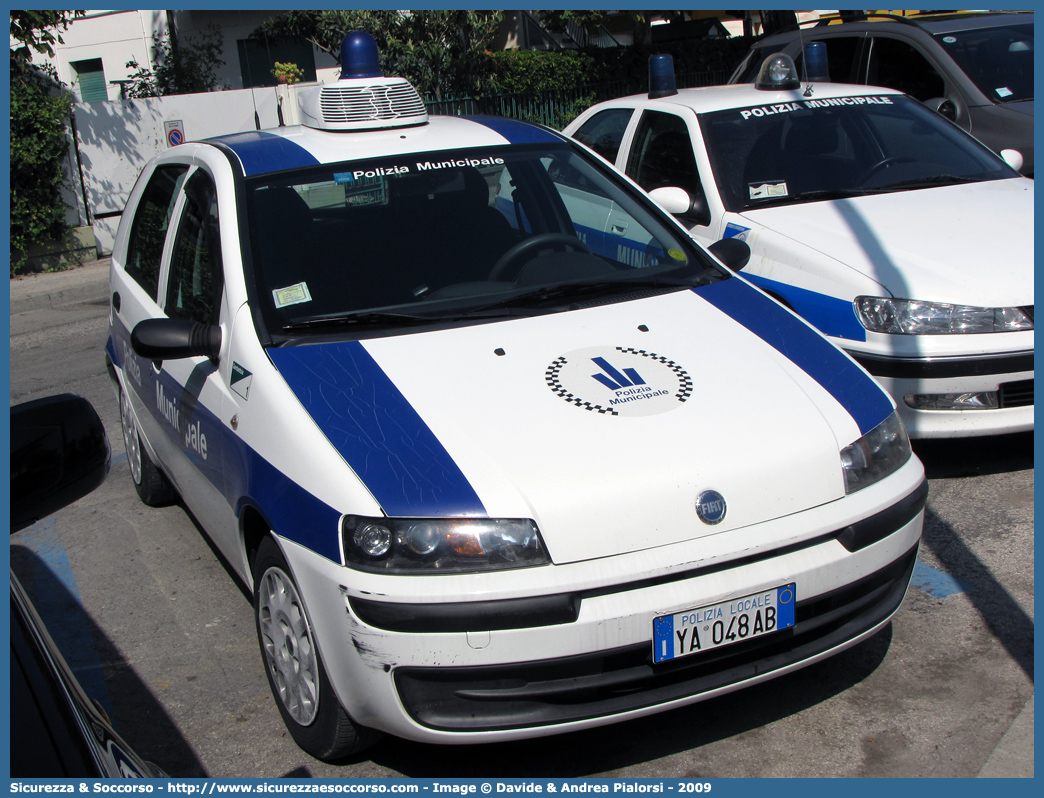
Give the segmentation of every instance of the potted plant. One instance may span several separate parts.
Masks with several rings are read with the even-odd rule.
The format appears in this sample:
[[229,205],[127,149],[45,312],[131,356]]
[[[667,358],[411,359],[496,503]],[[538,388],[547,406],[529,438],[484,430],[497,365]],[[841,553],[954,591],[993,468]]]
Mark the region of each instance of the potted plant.
[[303,71],[295,63],[289,63],[275,62],[275,67],[271,71],[279,84],[294,84],[300,81]]

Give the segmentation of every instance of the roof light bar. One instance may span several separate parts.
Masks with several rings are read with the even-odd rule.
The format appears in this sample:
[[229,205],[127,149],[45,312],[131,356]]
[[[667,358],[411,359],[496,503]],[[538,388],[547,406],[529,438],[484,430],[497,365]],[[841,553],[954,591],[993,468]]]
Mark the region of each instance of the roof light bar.
[[428,116],[423,100],[413,86],[402,77],[383,77],[379,65],[379,51],[372,35],[362,31],[354,31],[344,37],[341,47],[342,74],[340,79],[334,83],[314,88],[300,90],[297,95],[304,126],[323,130],[352,131],[398,128],[427,124]]

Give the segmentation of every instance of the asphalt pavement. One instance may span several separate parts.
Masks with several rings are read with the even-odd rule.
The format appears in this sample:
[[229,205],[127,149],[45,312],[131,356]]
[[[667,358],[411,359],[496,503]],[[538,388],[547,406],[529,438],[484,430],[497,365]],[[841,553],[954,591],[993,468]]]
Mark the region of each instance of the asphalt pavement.
[[[10,279],[10,315],[28,311],[74,304],[103,302],[108,294],[108,273],[111,259],[103,258],[66,271],[26,275]],[[1032,778],[1034,774],[1034,705],[1032,694],[978,774],[978,778]]]

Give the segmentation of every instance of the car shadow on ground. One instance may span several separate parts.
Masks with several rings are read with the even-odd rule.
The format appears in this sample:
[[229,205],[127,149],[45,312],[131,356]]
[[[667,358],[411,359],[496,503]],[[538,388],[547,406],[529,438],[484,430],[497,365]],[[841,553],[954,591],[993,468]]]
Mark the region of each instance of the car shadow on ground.
[[1032,432],[969,438],[914,440],[913,445],[914,451],[922,461],[929,479],[942,479],[984,475],[1032,469],[1034,464],[1034,436]]
[[32,600],[60,651],[88,695],[103,707],[117,733],[142,757],[175,777],[201,777],[207,775],[201,763],[166,711],[112,642],[98,626],[63,582],[31,548],[15,544],[10,547],[11,568]]
[[[926,512],[921,546],[936,556],[946,574],[959,582],[996,638],[1032,682],[1034,678],[1034,621],[956,530],[931,510],[931,495],[929,495],[929,508]],[[914,441],[914,449],[924,464],[929,479],[958,479],[964,477],[1011,473],[1034,468],[1034,437],[1032,432],[967,439],[946,439]]]
[[1024,672],[1032,683],[1034,679],[1034,625],[1033,620],[998,579],[988,565],[982,561],[951,526],[937,516],[930,509],[926,511],[922,540],[922,553],[926,548],[936,557],[946,573],[959,583],[996,639]]

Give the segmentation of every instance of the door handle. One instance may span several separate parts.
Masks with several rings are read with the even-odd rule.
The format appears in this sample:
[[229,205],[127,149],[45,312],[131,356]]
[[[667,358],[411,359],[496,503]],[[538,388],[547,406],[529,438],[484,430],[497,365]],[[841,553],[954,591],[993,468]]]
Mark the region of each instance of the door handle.
[[121,298],[119,292],[114,292],[112,296],[112,306],[117,313],[119,313],[121,308]]

